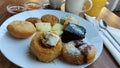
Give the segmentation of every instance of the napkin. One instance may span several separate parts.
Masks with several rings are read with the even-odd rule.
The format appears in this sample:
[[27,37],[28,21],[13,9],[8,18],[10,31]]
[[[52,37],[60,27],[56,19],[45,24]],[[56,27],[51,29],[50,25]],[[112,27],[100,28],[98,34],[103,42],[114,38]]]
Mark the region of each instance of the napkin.
[[[101,21],[96,20],[96,18],[94,17],[92,17],[85,14],[86,18],[89,22],[93,24],[94,28],[95,27],[102,38],[104,42],[105,45],[114,58],[118,63],[120,66],[120,45],[117,44],[113,38],[109,35],[107,31],[99,27],[99,23],[104,21],[100,20]],[[109,31],[114,37],[118,42],[119,43],[120,43],[119,39],[120,41],[120,29],[114,28],[109,26],[108,25],[107,30],[109,30]]]

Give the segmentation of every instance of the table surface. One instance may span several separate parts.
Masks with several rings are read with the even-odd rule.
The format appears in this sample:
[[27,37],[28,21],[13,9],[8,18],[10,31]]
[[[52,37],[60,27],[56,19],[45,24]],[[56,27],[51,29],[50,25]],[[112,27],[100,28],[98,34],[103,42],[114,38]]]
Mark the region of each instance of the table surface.
[[[118,68],[119,66],[114,59],[105,46],[104,47],[102,53],[98,59],[95,61],[97,62],[95,62],[86,68]],[[0,24],[2,24],[5,20],[11,16],[13,16],[11,14],[7,12],[6,7],[8,4],[13,4],[20,5],[25,3],[26,2],[36,2],[49,1],[47,0],[0,0],[0,10],[1,8],[0,13]],[[118,28],[120,29],[120,18],[106,8],[103,8],[98,18],[99,19],[103,19],[108,25],[113,27]],[[14,64],[6,58],[5,57],[0,51],[0,68],[21,68],[19,67],[18,66]]]

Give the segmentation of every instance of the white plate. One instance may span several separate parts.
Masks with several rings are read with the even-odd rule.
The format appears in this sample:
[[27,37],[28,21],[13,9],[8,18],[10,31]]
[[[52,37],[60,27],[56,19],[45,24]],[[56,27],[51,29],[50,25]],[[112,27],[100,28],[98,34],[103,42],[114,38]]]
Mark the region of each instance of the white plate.
[[87,66],[91,64],[92,63],[88,64],[78,65],[74,65],[68,64],[63,62],[58,59],[55,59],[54,64],[53,62],[49,63],[43,63],[36,60],[30,57],[28,52],[28,48],[31,40],[33,36],[33,34],[30,38],[24,39],[16,39],[10,36],[8,33],[6,28],[8,24],[15,20],[24,20],[30,17],[35,17],[42,18],[40,17],[46,14],[51,14],[55,15],[59,18],[66,16],[72,16],[79,20],[81,24],[81,25],[85,27],[87,31],[86,35],[85,40],[91,43],[95,46],[97,50],[97,54],[96,55],[95,60],[99,57],[102,51],[103,47],[103,42],[101,38],[94,27],[92,27],[94,26],[82,18],[78,16],[68,13],[59,11],[51,10],[32,10],[34,11],[29,11],[21,13],[20,13],[9,18],[1,25],[0,32],[0,47],[1,51],[5,56],[7,58],[11,61],[17,65],[21,67],[28,68],[82,68]]

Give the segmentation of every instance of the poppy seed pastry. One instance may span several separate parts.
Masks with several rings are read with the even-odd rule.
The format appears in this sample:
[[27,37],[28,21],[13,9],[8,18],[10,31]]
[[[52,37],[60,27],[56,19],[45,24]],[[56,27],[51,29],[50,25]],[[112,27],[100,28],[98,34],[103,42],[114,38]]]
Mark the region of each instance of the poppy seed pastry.
[[27,38],[31,36],[36,30],[36,29],[32,23],[27,21],[16,20],[16,21],[11,22],[13,23],[8,24],[7,29],[8,31],[13,37],[18,38]]
[[62,35],[62,40],[65,44],[66,43],[73,40],[83,40],[81,39],[85,38],[86,29],[82,26],[74,24],[75,23],[69,23],[64,30],[64,31]]

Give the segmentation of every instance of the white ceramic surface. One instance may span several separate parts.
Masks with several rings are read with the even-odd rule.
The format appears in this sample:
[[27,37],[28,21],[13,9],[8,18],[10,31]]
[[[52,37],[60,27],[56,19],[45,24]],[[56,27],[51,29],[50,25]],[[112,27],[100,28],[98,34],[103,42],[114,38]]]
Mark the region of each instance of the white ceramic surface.
[[76,65],[71,65],[63,62],[58,59],[55,59],[53,64],[53,62],[49,63],[43,63],[36,60],[30,57],[28,52],[28,48],[31,40],[34,35],[34,34],[30,37],[26,39],[16,39],[10,36],[9,33],[8,33],[6,28],[8,24],[15,20],[24,20],[30,17],[35,17],[42,18],[40,17],[46,14],[51,14],[55,15],[59,18],[66,16],[72,16],[79,20],[81,24],[81,25],[85,27],[87,31],[86,36],[84,40],[85,40],[93,44],[97,50],[97,54],[96,55],[95,60],[99,57],[102,51],[103,47],[103,42],[101,38],[94,27],[92,27],[94,26],[82,18],[78,16],[68,13],[54,10],[34,10],[32,11],[28,11],[17,14],[9,18],[1,25],[0,32],[0,49],[2,53],[3,53],[6,58],[7,58],[12,62],[21,67],[28,68],[82,68],[87,66],[90,64]]
[[[73,13],[77,15],[80,15],[78,14],[83,13],[91,9],[92,7],[92,1],[90,0],[66,0],[65,3],[65,11],[68,12]],[[85,9],[83,8],[87,5],[85,5],[86,3],[87,1],[90,5],[89,8]]]

